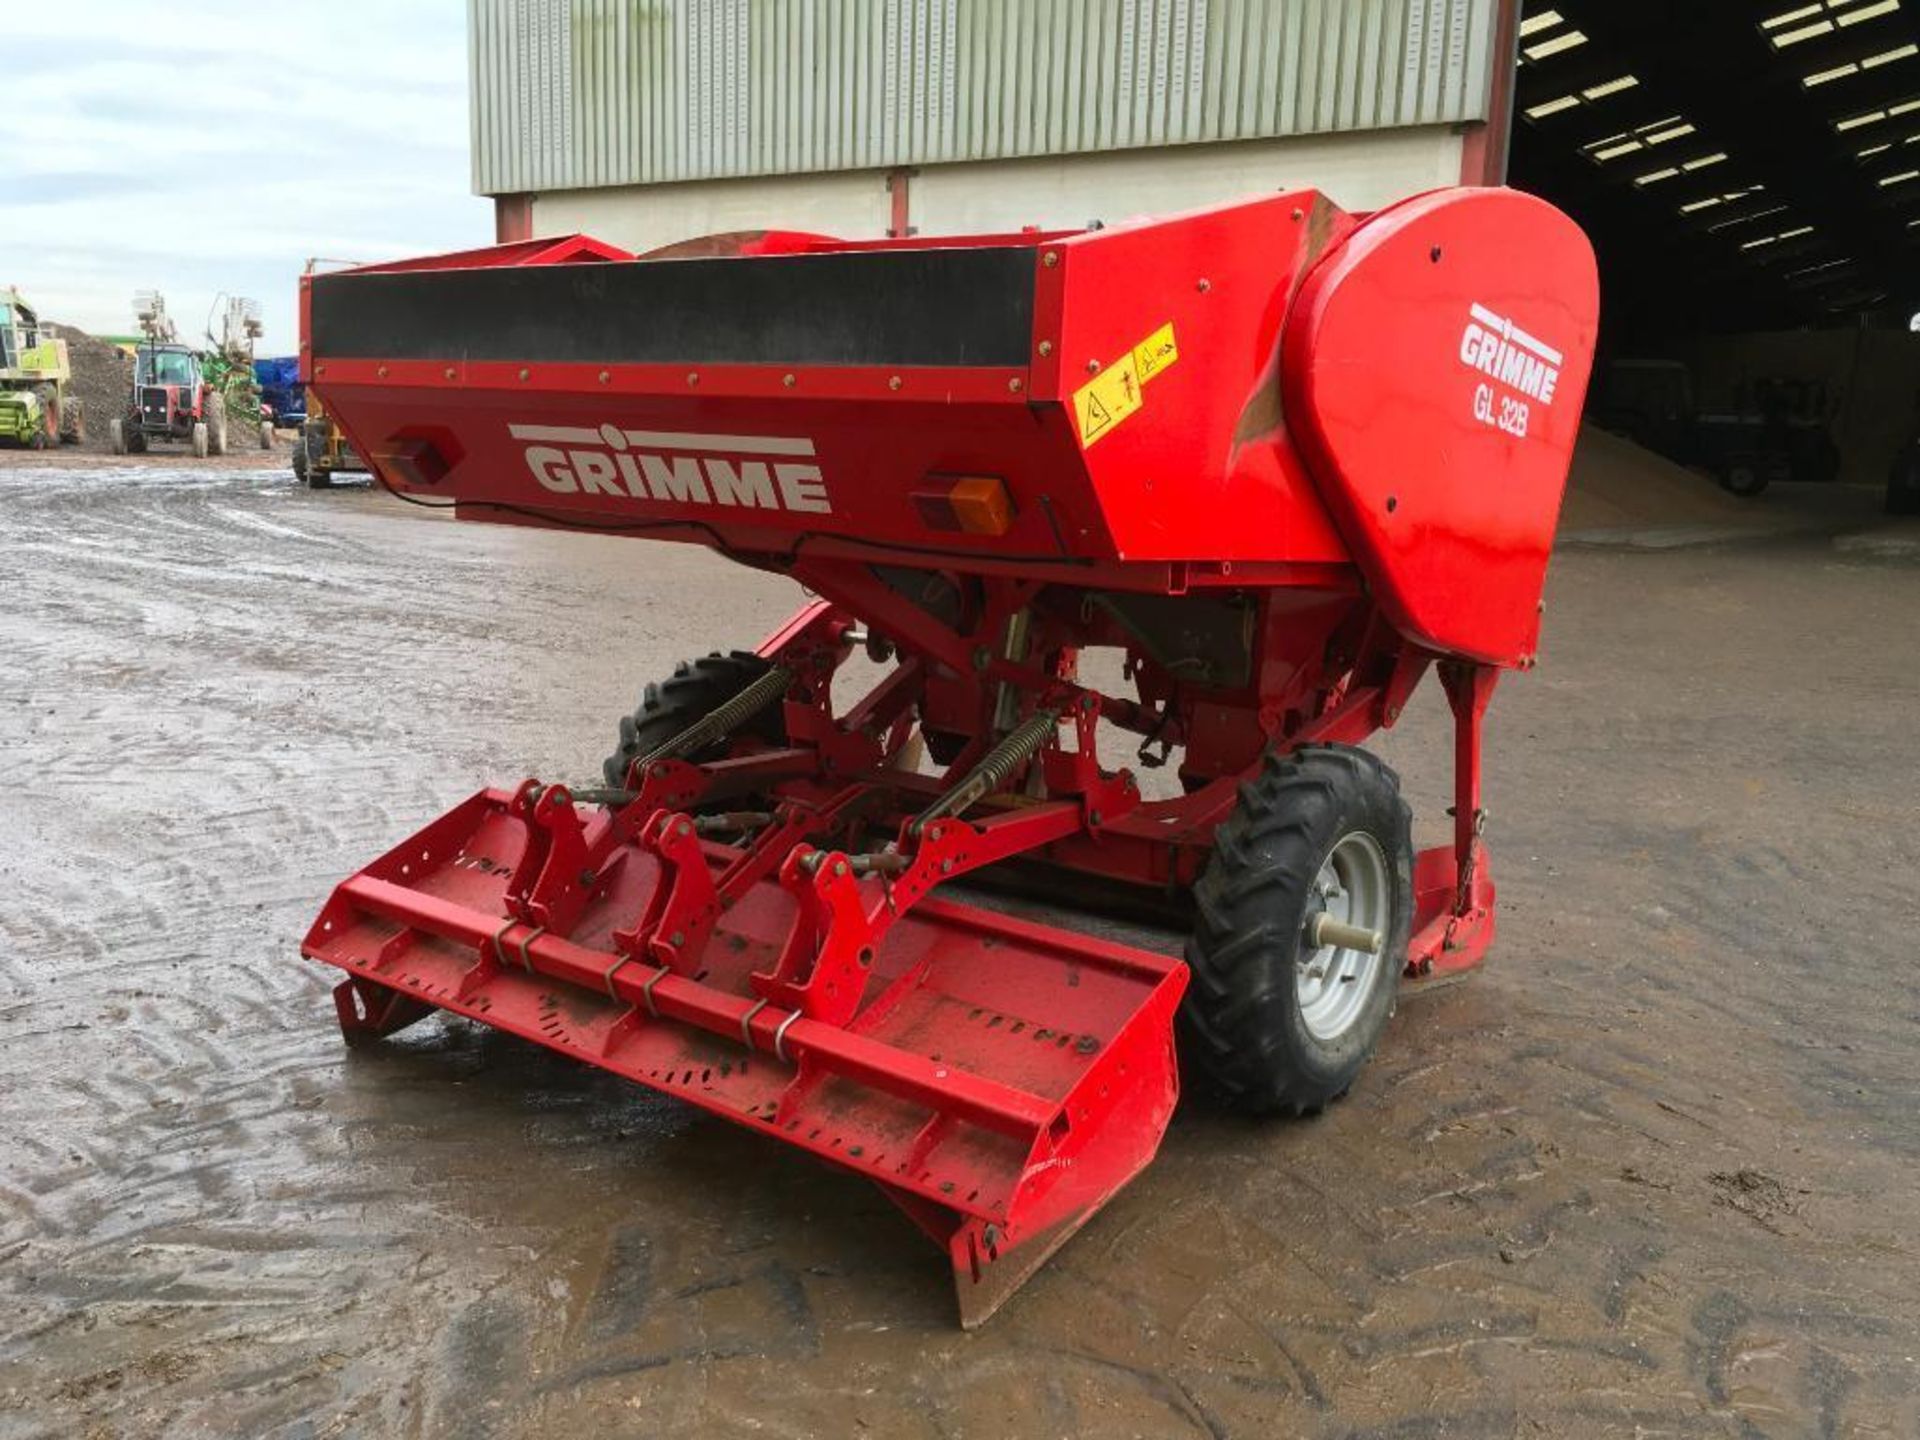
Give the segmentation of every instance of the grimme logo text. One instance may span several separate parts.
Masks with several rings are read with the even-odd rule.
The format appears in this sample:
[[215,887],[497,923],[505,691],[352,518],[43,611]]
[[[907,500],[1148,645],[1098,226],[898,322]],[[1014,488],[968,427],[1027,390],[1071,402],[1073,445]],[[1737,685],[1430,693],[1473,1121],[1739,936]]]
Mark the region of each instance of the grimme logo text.
[[1564,358],[1561,352],[1504,317],[1476,303],[1471,306],[1471,317],[1463,331],[1459,356],[1464,364],[1525,395],[1548,405],[1552,404]]
[[607,424],[596,428],[511,425],[513,439],[530,442],[523,455],[533,479],[549,492],[819,514],[831,513],[831,504],[811,439],[802,438],[639,431]]

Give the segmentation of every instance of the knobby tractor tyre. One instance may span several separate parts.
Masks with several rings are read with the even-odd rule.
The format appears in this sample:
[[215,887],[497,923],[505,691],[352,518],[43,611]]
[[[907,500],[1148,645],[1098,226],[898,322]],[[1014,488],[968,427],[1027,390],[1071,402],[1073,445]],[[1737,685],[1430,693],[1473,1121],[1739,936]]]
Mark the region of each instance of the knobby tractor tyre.
[[[1367,751],[1341,746],[1316,746],[1267,759],[1259,776],[1241,787],[1236,809],[1216,833],[1214,854],[1195,888],[1196,926],[1185,953],[1192,976],[1179,1018],[1179,1051],[1195,1092],[1226,1108],[1252,1114],[1313,1114],[1348,1091],[1392,1013],[1409,941],[1412,910],[1411,817],[1394,772]],[[1384,933],[1380,954],[1311,944],[1306,932],[1318,913]]]
[[[770,668],[770,661],[750,652],[734,651],[679,663],[668,680],[647,683],[637,709],[619,721],[619,747],[603,762],[603,774],[609,786],[624,787],[631,764],[730,699]],[[778,746],[786,740],[782,707],[776,701],[747,721],[740,733]],[[731,740],[723,739],[682,758],[698,763],[723,758],[729,751]]]
[[205,407],[205,423],[208,434],[208,453],[214,456],[225,456],[228,452],[228,430],[225,400],[222,394],[215,392],[209,395]]
[[200,459],[208,458],[209,452],[209,431],[205,422],[195,422],[190,429],[190,445],[193,456]]
[[294,443],[292,463],[295,475],[311,489],[332,488],[333,474],[327,463],[327,437],[322,429],[308,424],[303,425]]
[[68,426],[63,414],[61,399],[58,388],[52,384],[44,383],[35,387],[35,394],[39,402],[44,425],[45,438],[36,448],[47,449],[63,443],[71,443],[68,439]]

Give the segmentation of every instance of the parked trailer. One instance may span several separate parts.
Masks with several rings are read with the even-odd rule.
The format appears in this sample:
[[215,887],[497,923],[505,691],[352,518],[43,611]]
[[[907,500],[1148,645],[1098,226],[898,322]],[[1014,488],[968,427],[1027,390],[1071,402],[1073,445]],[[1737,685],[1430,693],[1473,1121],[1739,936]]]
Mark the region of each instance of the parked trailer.
[[[1494,893],[1480,793],[1482,724],[1499,673],[1535,665],[1544,577],[1591,364],[1598,295],[1592,250],[1571,221],[1536,198],[1491,189],[1439,191],[1357,218],[1309,190],[1093,231],[847,242],[768,231],[642,260],[581,236],[311,277],[304,292],[314,388],[385,484],[462,517],[691,542],[798,582],[816,597],[756,647],[715,654],[648,688],[596,783],[482,790],[339,886],[306,937],[303,953],[348,972],[334,996],[347,1039],[360,1044],[446,1009],[622,1075],[870,1178],[948,1253],[965,1325],[984,1319],[1155,1154],[1186,1071],[1217,1099],[1251,1112],[1313,1113],[1346,1091],[1376,1042],[1399,988],[1478,965],[1494,935]],[[950,883],[988,881],[1011,866],[1190,905],[1185,960],[963,903]],[[1396,720],[1430,670],[1452,707],[1455,763],[1452,842],[1415,853],[1396,775],[1358,743]],[[1177,754],[1182,795],[1154,800],[1100,748],[1102,724],[1136,736],[1141,763]],[[856,652],[881,663],[881,678],[852,705],[836,706],[831,681]],[[1125,653],[1125,694],[1083,680],[1079,656],[1096,646]]]

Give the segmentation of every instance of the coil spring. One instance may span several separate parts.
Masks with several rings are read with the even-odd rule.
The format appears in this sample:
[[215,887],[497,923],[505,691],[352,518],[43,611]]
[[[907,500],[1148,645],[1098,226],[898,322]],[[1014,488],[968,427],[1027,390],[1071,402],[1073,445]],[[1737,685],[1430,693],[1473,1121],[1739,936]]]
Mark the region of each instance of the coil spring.
[[728,735],[773,701],[783,696],[792,683],[794,671],[784,666],[773,666],[728,700],[639,759],[639,770],[661,759],[682,757],[708,742]]
[[1000,789],[1056,732],[1061,712],[1059,708],[1046,708],[1035,712],[1012,730],[955,786],[932,803],[914,822],[915,833],[932,821],[963,811],[984,796]]

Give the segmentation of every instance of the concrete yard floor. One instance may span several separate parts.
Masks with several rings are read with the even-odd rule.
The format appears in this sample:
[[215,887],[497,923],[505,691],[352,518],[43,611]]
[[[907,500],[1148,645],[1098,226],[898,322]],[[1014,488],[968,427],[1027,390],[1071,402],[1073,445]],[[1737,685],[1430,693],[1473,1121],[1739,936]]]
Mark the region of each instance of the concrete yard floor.
[[[874,1189],[730,1126],[475,1026],[432,1021],[370,1052],[341,1047],[321,972],[296,944],[332,884],[485,781],[590,776],[641,682],[690,650],[755,642],[795,599],[791,587],[684,547],[454,524],[362,490],[309,493],[253,458],[215,466],[0,463],[0,1436],[1382,1436],[1915,1436],[1920,1433],[1920,1001],[1913,966],[1920,879],[1920,568],[1801,536],[1731,548],[1569,551],[1555,561],[1542,669],[1504,682],[1492,712],[1490,804],[1502,934],[1482,975],[1404,1002],[1362,1083],[1318,1121],[1256,1125],[1184,1108],[1155,1164],[978,1333],[957,1330],[944,1262]],[[1431,837],[1445,824],[1447,726],[1428,692],[1383,744]]]

